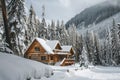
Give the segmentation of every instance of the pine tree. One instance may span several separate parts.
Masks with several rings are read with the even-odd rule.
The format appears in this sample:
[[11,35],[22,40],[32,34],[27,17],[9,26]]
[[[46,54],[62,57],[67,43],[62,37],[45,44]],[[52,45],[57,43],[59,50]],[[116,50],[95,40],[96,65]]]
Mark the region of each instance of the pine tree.
[[80,56],[80,67],[85,66],[83,67],[88,67],[89,62],[88,61],[87,51],[86,51],[85,47],[83,47],[82,54]]
[[43,4],[42,9],[42,21],[40,25],[39,34],[38,32],[38,37],[45,39],[49,38],[48,37],[48,31],[45,18],[45,6]]
[[91,39],[93,39],[90,33],[87,31],[85,36],[84,39],[85,45],[88,55],[88,60],[91,64],[92,60],[92,54],[94,50],[93,47],[93,40]]
[[118,55],[118,64],[120,64],[120,50],[119,50],[120,48],[120,24],[118,24],[117,26],[118,32],[117,30],[118,40],[118,52],[119,52]]
[[83,39],[81,34],[80,37],[77,33],[76,38],[76,43],[74,48],[76,53],[75,55],[76,59],[76,62],[79,62],[80,58],[79,60],[79,56],[82,54],[83,46]]
[[26,18],[24,4],[24,0],[15,0],[9,5],[8,6],[8,17],[10,28],[10,38],[11,36],[10,40],[12,47],[11,47],[14,52],[18,55],[21,55],[22,56],[24,52],[25,46],[24,42],[25,38],[24,39],[25,33],[26,21],[25,23]]
[[71,27],[68,28],[68,32],[70,39],[69,40],[69,44],[73,46],[74,48],[76,45],[76,37],[77,33],[76,26],[73,24],[69,26]]
[[76,26],[73,24],[71,25],[70,26],[68,30],[68,34],[69,36],[67,40],[69,45],[72,45],[76,53],[75,56],[75,61],[78,62],[79,62],[80,58],[79,60],[79,55],[83,54],[82,53],[83,43],[83,39],[82,35],[81,35],[78,33],[77,32]]
[[29,16],[27,20],[27,24],[26,37],[26,46],[28,46],[28,43],[32,42],[33,39],[38,36],[38,30],[37,32],[38,26],[36,16],[34,9],[33,10],[32,4],[29,11]]
[[95,65],[100,65],[101,64],[99,56],[100,52],[99,54],[99,42],[97,41],[99,41],[96,35],[93,33],[93,39],[94,51],[92,55],[92,63]]
[[56,33],[57,37],[56,35],[56,40],[59,40],[60,38],[60,32],[61,30],[59,20],[57,20],[56,29]]
[[111,59],[111,46],[110,35],[110,31],[108,27],[107,32],[107,34],[105,40],[106,49],[105,47],[106,51],[106,65],[111,65],[112,64]]
[[55,40],[56,38],[56,27],[54,21],[52,19],[50,29],[50,38],[51,40]]
[[118,49],[118,42],[117,35],[116,31],[117,33],[116,28],[115,20],[113,18],[113,24],[111,30],[111,50],[112,54],[111,52],[112,65],[117,65],[118,64],[117,60],[118,62],[118,52],[119,54]]
[[106,60],[107,56],[107,49],[106,42],[104,42],[104,43],[101,47],[101,56],[100,57],[102,65],[106,66],[107,64],[108,66],[107,62],[107,58]]
[[67,44],[67,41],[68,33],[66,29],[63,21],[62,20],[60,27],[60,32],[59,30],[60,35],[60,39],[59,39],[61,43],[61,45],[65,44],[63,45]]

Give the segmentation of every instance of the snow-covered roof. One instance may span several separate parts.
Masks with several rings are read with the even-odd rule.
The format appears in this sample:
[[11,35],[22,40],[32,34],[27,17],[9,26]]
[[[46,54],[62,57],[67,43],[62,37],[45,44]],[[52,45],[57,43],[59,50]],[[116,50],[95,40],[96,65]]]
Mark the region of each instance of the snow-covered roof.
[[[35,38],[41,45],[46,51],[48,54],[54,54],[53,50],[55,50],[55,48],[57,45],[58,43],[59,45],[59,41],[57,40],[45,40],[41,38]],[[73,46],[64,45],[66,46],[61,46],[62,50],[58,50],[61,51],[56,54],[69,54],[65,52],[70,52],[70,51],[72,47]]]
[[72,46],[68,46],[66,45],[64,46],[60,46],[62,47],[62,51],[66,51],[69,52],[71,50]]
[[73,46],[64,45],[66,46],[61,46],[62,48],[62,50],[59,50],[59,52],[57,54],[65,55],[69,53],[72,47]]
[[42,46],[49,54],[53,54],[54,52],[52,50],[47,44],[45,40],[41,38],[36,38],[36,39]]
[[56,46],[59,42],[58,40],[47,40],[46,42],[48,46],[50,46],[51,49],[54,50]]

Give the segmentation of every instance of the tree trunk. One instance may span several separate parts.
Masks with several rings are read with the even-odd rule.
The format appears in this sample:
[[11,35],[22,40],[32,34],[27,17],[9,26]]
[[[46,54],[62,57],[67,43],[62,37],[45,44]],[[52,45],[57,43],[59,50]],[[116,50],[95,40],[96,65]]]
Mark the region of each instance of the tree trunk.
[[8,46],[11,50],[11,46],[9,34],[8,23],[7,16],[6,7],[5,0],[0,0],[1,1],[1,5],[3,18],[5,31],[5,34],[6,42],[10,45]]

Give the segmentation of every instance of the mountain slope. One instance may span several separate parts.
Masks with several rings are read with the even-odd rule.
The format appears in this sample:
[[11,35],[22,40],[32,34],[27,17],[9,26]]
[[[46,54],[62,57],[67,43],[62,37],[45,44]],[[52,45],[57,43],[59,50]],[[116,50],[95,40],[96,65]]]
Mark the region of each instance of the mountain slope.
[[82,34],[86,33],[86,31],[93,31],[98,34],[100,39],[104,39],[106,35],[106,30],[107,30],[109,26],[110,28],[113,24],[113,17],[117,25],[117,23],[120,23],[120,12],[102,21],[97,24],[92,24],[87,26],[89,27],[85,28],[83,27],[85,26],[79,26],[82,27],[77,29],[79,33],[83,33]]
[[118,0],[113,0],[115,1],[109,0],[111,1],[106,1],[102,3],[96,5],[88,8],[83,11],[82,12],[78,14],[66,23],[66,27],[68,28],[70,24],[74,23],[77,27],[77,28],[81,28],[84,24],[84,26],[86,29],[89,25],[95,23],[93,24],[97,24],[114,15],[115,15],[120,12],[120,8],[118,4],[120,3],[120,1]]

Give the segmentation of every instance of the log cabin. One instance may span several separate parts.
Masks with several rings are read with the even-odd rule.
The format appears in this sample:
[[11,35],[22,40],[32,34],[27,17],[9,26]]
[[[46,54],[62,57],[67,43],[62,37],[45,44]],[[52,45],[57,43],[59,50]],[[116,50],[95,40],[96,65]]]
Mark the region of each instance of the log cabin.
[[[45,63],[46,64],[54,64],[58,62],[63,62],[64,58],[69,59],[73,56],[75,52],[74,51],[72,47],[73,46],[67,46],[69,45],[63,46],[61,46],[59,41],[57,40],[46,40],[39,38],[35,38],[34,40],[28,48],[25,53],[24,56],[26,58],[34,60]],[[66,65],[64,61],[64,65],[61,66],[69,65],[67,63]],[[73,65],[73,60],[72,63]]]

